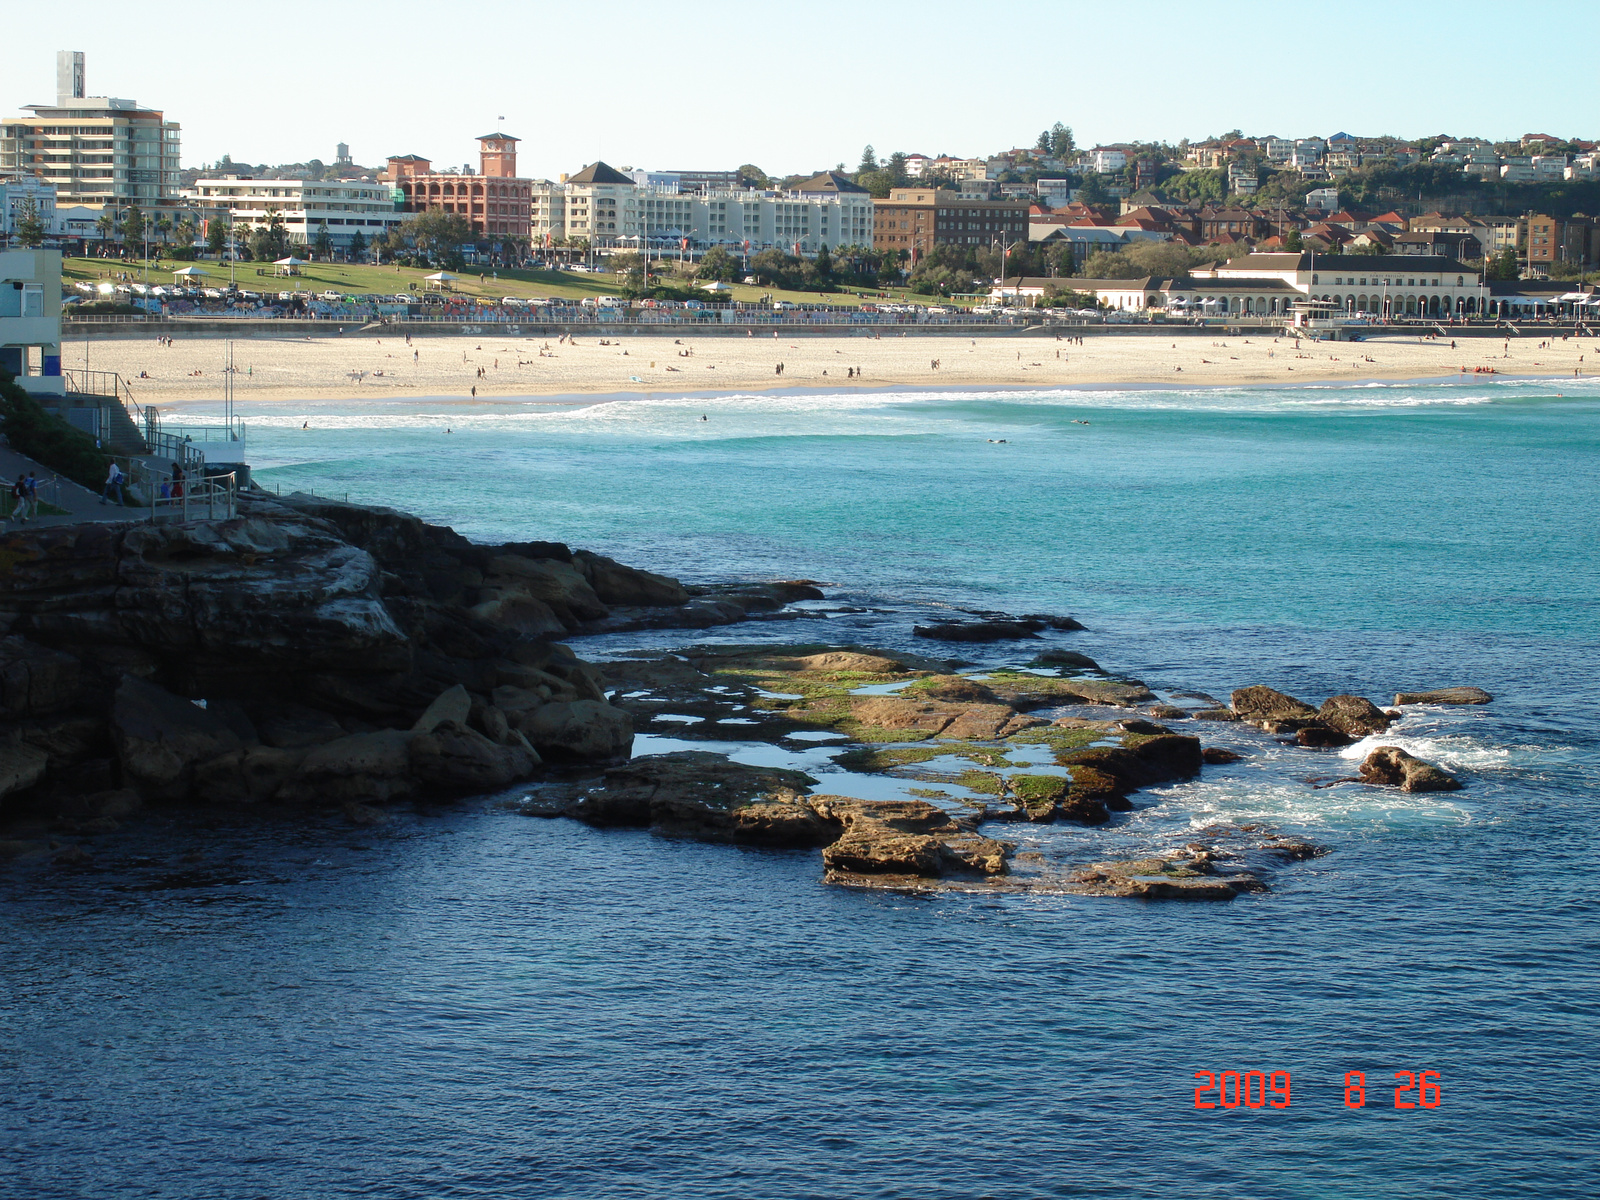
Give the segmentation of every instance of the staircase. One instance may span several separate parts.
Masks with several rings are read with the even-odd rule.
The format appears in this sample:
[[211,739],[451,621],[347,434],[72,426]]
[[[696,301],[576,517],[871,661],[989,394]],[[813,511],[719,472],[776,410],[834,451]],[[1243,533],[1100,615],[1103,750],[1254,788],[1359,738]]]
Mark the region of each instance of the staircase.
[[[66,390],[58,415],[78,428],[93,425],[93,433],[112,454],[135,456],[149,454],[150,450],[135,418],[140,410],[118,373],[65,370]],[[85,410],[96,410],[94,417],[88,417]]]

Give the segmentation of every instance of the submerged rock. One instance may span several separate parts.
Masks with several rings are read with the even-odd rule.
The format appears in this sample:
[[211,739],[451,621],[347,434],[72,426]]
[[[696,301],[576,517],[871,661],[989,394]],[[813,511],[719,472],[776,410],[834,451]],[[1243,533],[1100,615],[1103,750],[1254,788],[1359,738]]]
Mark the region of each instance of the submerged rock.
[[1490,693],[1475,687],[1452,687],[1430,691],[1397,693],[1393,702],[1396,705],[1423,704],[1461,705],[1478,705],[1490,703],[1494,698]]
[[1296,731],[1295,740],[1298,745],[1309,748],[1336,748],[1350,745],[1357,739],[1350,734],[1318,720],[1302,726]]
[[1363,781],[1370,784],[1395,787],[1408,792],[1425,792],[1459,790],[1463,786],[1459,779],[1440,768],[1416,757],[1398,747],[1381,746],[1374,749],[1360,765],[1360,774]]
[[1072,651],[1057,649],[1051,649],[1039,653],[1028,665],[1032,667],[1061,666],[1100,672],[1101,668],[1095,660],[1086,655]]

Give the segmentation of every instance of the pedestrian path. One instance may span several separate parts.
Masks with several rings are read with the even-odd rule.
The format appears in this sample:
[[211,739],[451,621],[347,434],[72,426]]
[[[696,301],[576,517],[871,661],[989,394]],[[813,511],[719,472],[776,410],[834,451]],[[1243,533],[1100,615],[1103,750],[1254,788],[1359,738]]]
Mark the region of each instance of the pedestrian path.
[[77,524],[87,522],[122,522],[148,519],[149,509],[121,507],[110,503],[102,504],[99,495],[64,477],[6,446],[0,445],[0,480],[7,490],[19,475],[31,471],[40,482],[39,495],[42,504],[51,504],[66,511],[66,515],[42,515],[24,522],[9,517],[4,523],[8,529]]

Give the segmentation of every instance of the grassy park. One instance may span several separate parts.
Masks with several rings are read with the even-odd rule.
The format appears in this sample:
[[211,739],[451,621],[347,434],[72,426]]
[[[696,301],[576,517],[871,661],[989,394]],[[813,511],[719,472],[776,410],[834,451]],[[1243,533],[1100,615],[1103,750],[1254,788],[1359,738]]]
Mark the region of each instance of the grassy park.
[[[425,281],[430,271],[399,266],[311,262],[295,269],[293,277],[278,275],[272,263],[202,260],[194,262],[66,258],[63,267],[64,287],[81,282],[104,282],[124,276],[152,284],[171,284],[174,271],[193,266],[207,273],[194,281],[197,286],[225,286],[231,277],[242,290],[259,292],[332,290],[347,294],[383,294],[420,293],[438,286]],[[513,270],[467,267],[449,287],[455,294],[497,300],[502,297],[583,299],[587,297],[620,294],[623,284],[618,274]],[[871,302],[952,304],[956,302],[895,289],[861,295],[854,291],[816,293],[733,284],[725,296],[739,302],[786,301],[796,304],[858,305]],[[664,281],[672,277],[663,271]]]

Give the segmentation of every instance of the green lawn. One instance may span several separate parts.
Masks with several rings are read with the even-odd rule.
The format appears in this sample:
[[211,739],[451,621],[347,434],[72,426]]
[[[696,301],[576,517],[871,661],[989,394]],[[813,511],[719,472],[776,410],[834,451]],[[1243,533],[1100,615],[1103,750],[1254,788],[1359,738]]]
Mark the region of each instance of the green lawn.
[[[62,269],[66,287],[81,281],[99,282],[129,273],[135,281],[170,284],[175,270],[194,265],[207,272],[206,278],[195,281],[200,287],[225,285],[231,275],[241,289],[259,292],[333,290],[349,294],[396,294],[427,290],[425,276],[431,272],[413,268],[314,262],[300,268],[294,277],[275,276],[271,264],[206,260],[187,264],[163,259],[158,266],[153,262],[66,258]],[[617,275],[606,273],[585,274],[559,271],[500,270],[497,277],[487,269],[467,268],[451,287],[458,294],[495,299],[505,296],[524,298],[546,297],[572,299],[619,294],[623,284]],[[799,304],[825,303],[847,307],[880,300],[876,291],[868,291],[864,299],[853,290],[829,293],[787,291],[734,284],[730,299],[753,304],[764,297]],[[891,289],[886,302],[955,304],[899,289]]]

